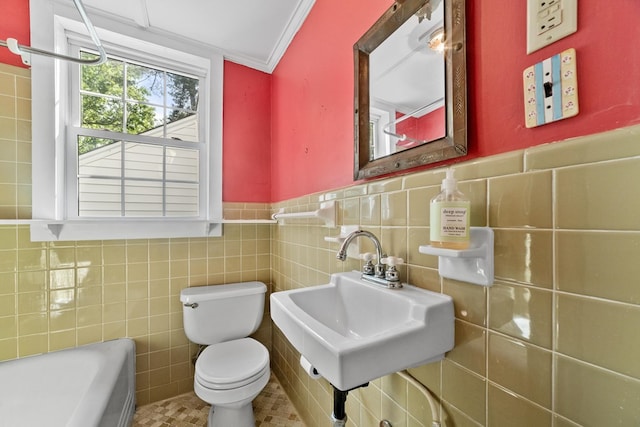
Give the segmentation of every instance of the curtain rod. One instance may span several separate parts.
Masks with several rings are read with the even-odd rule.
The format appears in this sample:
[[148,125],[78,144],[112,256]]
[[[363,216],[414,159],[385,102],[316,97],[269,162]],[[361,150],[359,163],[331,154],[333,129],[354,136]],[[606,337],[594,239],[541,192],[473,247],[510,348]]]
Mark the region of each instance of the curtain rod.
[[106,53],[98,36],[95,29],[88,16],[81,0],[73,0],[74,3],[86,27],[89,34],[99,53],[99,57],[95,59],[83,59],[44,50],[19,44],[15,38],[7,38],[7,40],[0,40],[0,45],[8,48],[13,53],[21,56],[22,62],[26,65],[31,66],[31,54],[40,55],[87,65],[99,65],[105,62],[107,59]]

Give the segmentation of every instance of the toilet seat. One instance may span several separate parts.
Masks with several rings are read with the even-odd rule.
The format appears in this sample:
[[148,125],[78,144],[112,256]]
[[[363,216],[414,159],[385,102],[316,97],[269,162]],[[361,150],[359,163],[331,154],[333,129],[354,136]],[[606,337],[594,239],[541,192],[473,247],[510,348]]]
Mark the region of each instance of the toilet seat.
[[268,350],[259,342],[251,338],[244,338],[211,345],[204,350],[197,359],[195,373],[197,381],[201,386],[213,390],[232,390],[257,381],[269,371],[269,357]]
[[206,385],[202,384],[200,379],[197,376],[194,380],[194,391],[199,398],[215,407],[239,408],[248,404],[250,411],[252,401],[262,391],[269,381],[270,373],[269,365],[267,366],[263,374],[253,382],[237,388],[223,390],[217,389],[213,389]]

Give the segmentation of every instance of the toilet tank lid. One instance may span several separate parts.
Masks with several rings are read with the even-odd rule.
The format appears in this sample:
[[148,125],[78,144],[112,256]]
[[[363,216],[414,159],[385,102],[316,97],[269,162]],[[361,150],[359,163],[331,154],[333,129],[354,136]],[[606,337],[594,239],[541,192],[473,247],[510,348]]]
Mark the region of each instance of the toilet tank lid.
[[180,301],[184,303],[190,303],[208,300],[229,298],[262,293],[266,293],[266,285],[261,282],[253,281],[255,282],[246,282],[218,285],[197,286],[183,289],[180,294]]

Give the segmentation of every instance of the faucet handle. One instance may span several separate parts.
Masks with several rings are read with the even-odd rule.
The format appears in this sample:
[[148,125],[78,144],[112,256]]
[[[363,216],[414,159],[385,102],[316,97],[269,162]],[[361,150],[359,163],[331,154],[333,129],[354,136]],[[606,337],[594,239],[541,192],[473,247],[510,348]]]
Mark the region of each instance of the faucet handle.
[[385,273],[385,279],[390,282],[399,282],[399,274],[396,268],[396,266],[404,263],[404,260],[401,258],[389,256],[382,259],[381,262],[389,266]]
[[372,253],[368,252],[360,254],[359,253],[359,258],[365,261],[365,262],[369,262],[376,258],[376,255]]
[[374,267],[372,261],[376,256],[376,255],[372,253],[366,252],[367,253],[359,254],[359,258],[365,261],[365,265],[364,265],[362,270],[363,274],[370,275],[374,275]]
[[395,266],[404,264],[404,260],[402,258],[391,256],[387,256],[389,257],[382,258],[381,262],[384,264],[389,265],[389,267],[395,267]]

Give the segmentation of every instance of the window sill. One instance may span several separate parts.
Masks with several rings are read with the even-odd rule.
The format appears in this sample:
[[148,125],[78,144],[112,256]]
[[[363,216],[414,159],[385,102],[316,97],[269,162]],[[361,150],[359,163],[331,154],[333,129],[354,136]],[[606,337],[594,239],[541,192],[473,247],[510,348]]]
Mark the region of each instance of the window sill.
[[34,220],[30,221],[31,241],[73,241],[96,240],[132,239],[174,238],[205,237],[218,237],[222,235],[221,221],[173,219],[128,219],[124,220],[100,219],[85,219],[81,220],[68,220],[64,221],[48,220]]
[[224,224],[277,224],[277,220],[267,219],[223,219],[219,221]]
[[165,219],[160,220],[152,219],[128,219],[124,220],[98,219],[68,220],[32,219],[0,219],[0,226],[8,226],[27,225],[31,226],[31,241],[74,241],[97,240],[132,239],[208,237],[222,236],[222,224],[277,224],[276,220],[260,219],[229,219],[207,220]]

